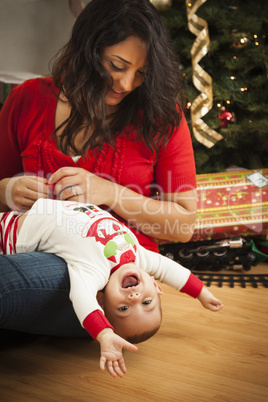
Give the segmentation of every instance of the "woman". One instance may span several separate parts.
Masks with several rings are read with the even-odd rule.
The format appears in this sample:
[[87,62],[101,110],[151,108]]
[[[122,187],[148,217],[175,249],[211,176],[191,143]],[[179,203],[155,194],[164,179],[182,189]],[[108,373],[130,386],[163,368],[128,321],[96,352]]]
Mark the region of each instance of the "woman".
[[[12,209],[28,210],[39,197],[51,197],[64,200],[90,202],[108,209],[133,230],[139,241],[146,248],[157,251],[156,238],[186,242],[191,238],[196,213],[195,183],[195,167],[189,130],[176,96],[181,90],[177,64],[174,59],[166,31],[157,12],[148,0],[93,0],[85,8],[75,23],[70,40],[55,60],[51,77],[27,81],[11,92],[1,112],[0,121],[0,211]],[[80,335],[81,331],[68,299],[69,287],[68,273],[65,263],[56,257],[42,253],[0,257],[0,294],[2,302],[0,321],[0,327],[38,333],[45,333],[57,335]]]

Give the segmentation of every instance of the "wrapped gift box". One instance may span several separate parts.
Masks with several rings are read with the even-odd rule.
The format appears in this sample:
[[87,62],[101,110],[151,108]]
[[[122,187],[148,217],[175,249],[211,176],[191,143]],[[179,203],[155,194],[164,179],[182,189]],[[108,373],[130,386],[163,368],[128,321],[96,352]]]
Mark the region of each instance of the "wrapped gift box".
[[255,236],[268,234],[268,168],[256,171],[246,170],[240,171],[197,175],[198,212],[195,231],[191,241],[206,240],[239,236]]
[[39,77],[40,76],[32,73],[24,72],[16,72],[0,71],[0,104],[4,103],[10,91],[14,88],[28,79]]

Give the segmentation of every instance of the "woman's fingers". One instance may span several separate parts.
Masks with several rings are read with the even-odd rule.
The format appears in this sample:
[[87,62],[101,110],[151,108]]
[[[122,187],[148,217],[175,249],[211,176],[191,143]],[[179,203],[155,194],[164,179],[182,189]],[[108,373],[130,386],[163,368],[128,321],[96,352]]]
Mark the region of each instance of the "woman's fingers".
[[11,209],[26,210],[30,208],[37,199],[42,198],[48,198],[51,193],[51,189],[47,184],[47,180],[41,177],[33,176],[22,176],[20,177],[15,177],[9,180],[8,184],[7,184],[5,193],[6,203]]
[[100,205],[104,204],[110,206],[113,204],[114,198],[114,184],[110,180],[103,178],[84,169],[76,167],[64,167],[55,172],[49,179],[48,184],[53,185],[54,187],[54,195],[61,200],[73,199],[72,200]]
[[54,184],[61,180],[62,179],[67,176],[73,176],[78,174],[78,171],[83,170],[83,169],[76,167],[64,167],[57,170],[57,171],[52,174],[48,181],[49,184]]
[[61,200],[66,200],[71,199],[74,201],[85,202],[85,199],[83,189],[81,186],[77,185],[73,185],[63,189],[60,193],[57,194],[57,198]]
[[86,179],[89,173],[83,169],[79,168],[65,167],[56,171],[50,178],[48,182],[50,185],[54,185],[54,195],[58,198],[64,200],[74,197],[80,196],[86,192],[85,188],[87,181]]
[[[75,190],[72,191],[72,187],[80,186],[80,180],[78,176],[78,175],[74,176],[68,176],[61,179],[54,185],[54,192],[53,190],[54,195],[58,197],[58,198],[65,199],[69,198],[71,195],[71,193],[73,193],[72,195],[75,195]],[[68,192],[68,196],[63,198],[62,195],[66,190]],[[80,190],[81,192],[81,187]],[[77,188],[76,191],[77,193]]]

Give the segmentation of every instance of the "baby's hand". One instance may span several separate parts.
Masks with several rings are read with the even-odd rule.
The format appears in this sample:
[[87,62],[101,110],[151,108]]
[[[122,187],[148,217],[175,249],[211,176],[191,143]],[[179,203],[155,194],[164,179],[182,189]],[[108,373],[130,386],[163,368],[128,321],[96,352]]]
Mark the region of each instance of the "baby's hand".
[[103,372],[106,366],[108,371],[113,378],[117,376],[122,377],[127,372],[123,357],[122,350],[123,348],[127,349],[131,351],[137,351],[138,349],[136,346],[128,342],[124,339],[114,333],[111,328],[107,328],[98,333],[97,339],[100,343],[101,349],[100,368]]
[[222,309],[224,305],[223,304],[220,300],[215,297],[207,288],[203,287],[198,297],[198,299],[204,307],[211,310],[212,311],[218,311]]

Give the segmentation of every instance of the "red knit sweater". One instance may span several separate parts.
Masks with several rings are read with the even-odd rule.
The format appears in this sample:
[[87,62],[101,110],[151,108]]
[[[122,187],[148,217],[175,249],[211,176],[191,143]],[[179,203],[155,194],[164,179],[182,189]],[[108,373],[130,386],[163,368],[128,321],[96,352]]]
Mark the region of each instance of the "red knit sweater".
[[[129,123],[118,137],[116,147],[117,152],[105,143],[102,152],[95,158],[90,150],[86,152],[85,157],[79,159],[76,164],[71,157],[65,155],[57,149],[55,138],[51,136],[55,128],[55,113],[57,102],[58,89],[54,86],[50,78],[37,79],[29,80],[12,90],[0,113],[0,180],[24,172],[47,177],[61,167],[68,166],[77,166],[112,180],[123,186],[127,186],[145,196],[150,196],[153,184],[161,192],[178,192],[190,190],[196,187],[195,165],[191,140],[189,130],[184,116],[179,127],[175,130],[166,147],[161,148],[158,156],[146,146],[142,140],[138,139],[137,131]],[[132,228],[142,246],[157,252],[157,245],[155,240]]]

